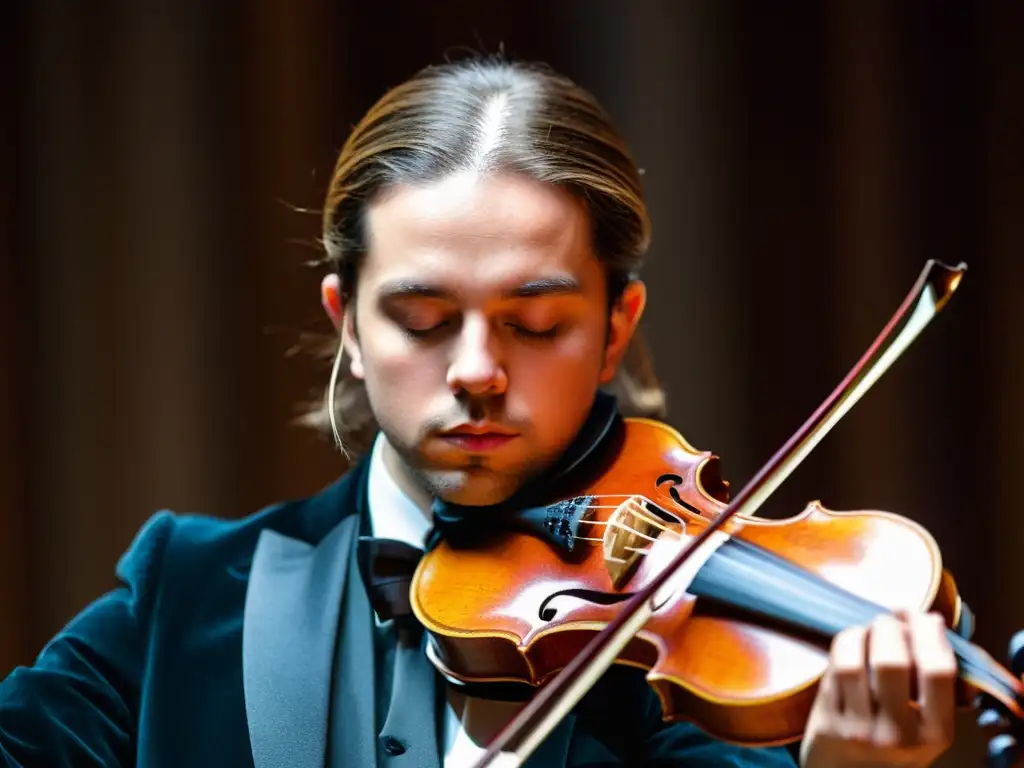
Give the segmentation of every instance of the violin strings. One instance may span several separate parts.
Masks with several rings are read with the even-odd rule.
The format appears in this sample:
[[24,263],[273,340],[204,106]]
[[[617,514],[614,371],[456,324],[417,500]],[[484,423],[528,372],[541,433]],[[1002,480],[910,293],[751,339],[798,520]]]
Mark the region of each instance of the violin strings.
[[583,522],[588,522],[594,525],[603,525],[621,529],[653,542],[657,540],[656,538],[648,535],[626,524],[614,520],[612,521],[580,521]]
[[[660,520],[648,514],[641,505],[627,507],[629,515],[637,517],[664,532],[681,538],[681,533],[670,528]],[[652,542],[656,542],[657,538],[648,535],[622,522],[613,520],[588,520],[580,520],[580,523],[587,523],[592,525],[609,526],[621,529]],[[622,546],[623,550],[630,551],[643,556],[649,555],[652,550],[648,547],[642,547]],[[604,539],[577,535],[576,540],[598,543],[604,543]],[[615,505],[590,505],[589,509],[618,509],[623,505],[617,504]],[[609,555],[605,555],[606,560],[619,563],[627,563],[626,559]],[[635,498],[635,496],[621,494],[622,498]]]
[[[629,513],[647,522],[663,531],[678,534],[678,532],[666,526],[665,522],[652,515],[642,506],[638,502],[638,506],[632,506],[628,508]],[[653,503],[650,499],[634,494],[602,494],[594,497],[600,499],[611,499],[615,498],[630,499],[636,499],[640,502],[649,504]],[[621,504],[595,504],[589,505],[589,509],[616,509],[621,508]],[[583,520],[582,522],[593,524],[604,524],[606,521]],[[678,523],[683,524],[683,521],[677,518]]]
[[[622,494],[615,494],[613,495],[601,495],[594,497],[599,499],[610,498],[631,498],[636,500],[639,504],[629,509],[635,514],[639,514],[645,519],[657,526],[665,523],[665,521],[650,513],[648,506],[652,507],[671,516],[675,522],[685,528],[686,521],[678,515],[671,511],[661,507],[648,497],[634,494],[630,496]],[[672,530],[667,528],[663,528],[663,530]]]
[[[630,508],[629,512],[665,532],[677,533],[662,522],[655,518],[642,513]],[[591,505],[590,509],[618,509],[620,505]],[[594,525],[606,525],[611,524],[607,521],[589,520],[581,520],[580,523],[588,523]]]
[[[652,550],[646,547],[638,547],[624,546],[622,549],[638,553],[644,555],[650,554]],[[603,543],[605,539],[599,538],[577,536],[574,540],[581,541],[587,541],[597,543]]]
[[[977,684],[983,687],[987,684],[990,690],[1001,690],[1012,699],[1016,698],[1015,687],[1006,683],[1002,669],[983,656],[970,652],[974,650],[957,635],[951,639],[959,657]],[[682,533],[669,527],[662,521],[650,514],[641,505],[627,507],[629,514],[640,519],[664,532],[672,534],[678,538],[682,538]],[[618,521],[592,520],[581,520],[580,523],[603,526],[612,526],[637,535],[652,542],[658,540],[628,525]],[[652,553],[651,547],[639,547],[625,546],[621,548],[640,556],[646,556]],[[596,497],[601,499],[618,498],[626,499],[637,498],[635,494],[606,494]],[[619,509],[622,504],[591,504],[589,509]],[[577,536],[577,540],[603,544],[604,538]],[[607,554],[604,558],[610,561],[624,564],[628,560]],[[644,503],[653,503],[644,497],[640,497]]]

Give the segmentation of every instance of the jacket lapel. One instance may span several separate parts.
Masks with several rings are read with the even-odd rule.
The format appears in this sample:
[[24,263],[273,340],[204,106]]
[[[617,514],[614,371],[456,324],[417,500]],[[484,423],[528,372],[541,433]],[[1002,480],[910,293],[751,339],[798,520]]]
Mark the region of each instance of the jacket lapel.
[[422,650],[426,636],[419,626],[411,627],[399,622],[396,626],[397,639],[389,709],[381,731],[381,740],[395,739],[406,747],[407,763],[420,768],[436,768],[443,763],[439,740],[439,716],[442,702],[437,672]]
[[[251,565],[244,609],[242,648],[243,687],[254,768],[323,768],[327,755],[332,682],[341,611],[360,612],[360,605],[345,605],[348,583],[356,572],[355,555],[360,523],[365,516],[366,466],[358,466],[347,479],[329,491],[311,499],[312,507],[303,519],[316,521],[296,538],[266,528],[260,534]],[[394,733],[407,738],[414,754],[429,763],[443,762],[430,735],[436,733],[438,712],[415,708],[416,724],[409,719],[413,711],[399,705],[407,700],[430,701],[436,680],[430,667],[430,675],[401,675],[382,735]],[[352,696],[341,696],[354,704],[345,717],[347,725],[363,724],[356,739],[346,739],[346,745],[369,755],[376,743],[373,724],[373,665],[365,662],[372,651],[372,636],[356,633],[341,660]],[[568,761],[576,717],[569,715],[526,762],[526,766],[564,766]],[[337,524],[326,522],[346,506],[352,510]],[[317,532],[335,525],[316,545]]]
[[358,533],[359,515],[349,514],[316,546],[265,528],[259,538],[251,567],[244,611],[242,653],[243,683],[254,768],[320,768],[324,765],[330,704],[331,674],[340,609],[353,546]]

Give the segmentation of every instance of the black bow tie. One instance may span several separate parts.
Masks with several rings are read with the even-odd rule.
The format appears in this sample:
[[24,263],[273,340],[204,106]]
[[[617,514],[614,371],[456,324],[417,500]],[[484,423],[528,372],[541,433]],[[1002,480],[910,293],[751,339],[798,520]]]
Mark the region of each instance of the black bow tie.
[[[395,620],[399,648],[414,649],[418,655],[420,647],[418,639],[422,628],[412,612],[409,597],[413,575],[424,551],[399,540],[360,536],[357,543],[357,555],[362,576],[372,607],[381,621]],[[447,678],[445,687],[455,687],[467,695],[493,700],[521,702],[528,701],[533,692],[530,686],[504,682],[467,684]],[[398,666],[395,675],[400,674]]]
[[423,554],[423,550],[398,540],[360,536],[358,541],[357,550],[360,571],[372,606],[380,620],[385,621],[393,619],[399,620],[413,617],[410,602],[410,589],[415,570]]

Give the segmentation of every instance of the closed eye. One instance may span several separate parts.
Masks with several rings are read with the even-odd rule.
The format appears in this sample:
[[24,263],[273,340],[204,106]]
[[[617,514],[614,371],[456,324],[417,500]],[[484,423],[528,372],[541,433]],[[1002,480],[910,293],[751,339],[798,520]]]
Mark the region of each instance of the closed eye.
[[518,325],[510,324],[516,334],[528,339],[541,340],[546,340],[555,338],[561,330],[560,325],[555,325],[547,329],[541,330],[537,330]]
[[405,333],[415,338],[422,339],[431,337],[451,324],[447,319],[432,326],[425,328],[415,328],[407,326],[402,326]]
[[[561,332],[561,327],[556,325],[546,329],[538,330],[515,324],[509,324],[515,334],[523,338],[534,340],[549,340],[554,338]],[[446,320],[426,328],[418,328],[403,326],[403,331],[414,338],[423,339],[431,337],[452,324],[451,321]]]

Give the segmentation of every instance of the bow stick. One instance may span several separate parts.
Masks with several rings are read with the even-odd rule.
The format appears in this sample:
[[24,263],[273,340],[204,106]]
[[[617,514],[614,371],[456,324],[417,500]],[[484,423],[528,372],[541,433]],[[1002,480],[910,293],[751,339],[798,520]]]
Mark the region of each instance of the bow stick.
[[802,426],[700,534],[694,537],[652,581],[625,604],[622,611],[512,719],[492,741],[475,767],[496,766],[503,768],[521,765],[612,664],[621,652],[653,614],[654,597],[693,554],[730,519],[737,515],[751,516],[904,351],[946,304],[958,286],[966,269],[966,264],[950,267],[934,260],[929,260],[909,294],[873,343],[839,385]]

